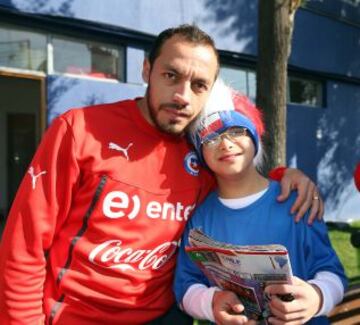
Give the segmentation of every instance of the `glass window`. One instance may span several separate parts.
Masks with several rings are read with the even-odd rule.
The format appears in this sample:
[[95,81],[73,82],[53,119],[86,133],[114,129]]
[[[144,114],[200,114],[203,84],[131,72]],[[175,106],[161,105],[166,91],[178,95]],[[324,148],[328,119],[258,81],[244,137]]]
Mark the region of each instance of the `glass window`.
[[52,42],[53,46],[54,60],[54,72],[67,73],[102,78],[124,80],[124,57],[123,59],[124,53],[123,49],[112,45],[88,41],[64,38],[54,37]]
[[299,78],[291,77],[290,75],[289,80],[288,103],[300,104],[310,106],[319,107],[323,106],[322,103],[322,83],[320,82],[308,79]]
[[225,66],[221,66],[220,71],[220,77],[229,85],[233,88],[245,94],[247,94],[247,80],[246,71],[236,67]]
[[0,66],[39,71],[46,71],[46,62],[47,55],[46,51],[47,47],[47,42],[46,35],[36,32],[11,28],[4,26],[0,26]]
[[253,100],[255,100],[256,94],[256,73],[253,71],[238,67],[225,66],[221,66],[220,71],[220,76],[228,85],[246,95]]
[[[289,76],[288,80],[287,103],[306,105],[314,107],[323,107],[323,86],[322,82],[316,80]],[[220,69],[220,75],[225,82],[237,90],[248,96],[251,100],[256,101],[256,71],[234,66],[230,66],[223,65]]]
[[256,97],[256,72],[254,71],[247,71],[247,82],[248,88],[247,93],[248,97],[255,101]]

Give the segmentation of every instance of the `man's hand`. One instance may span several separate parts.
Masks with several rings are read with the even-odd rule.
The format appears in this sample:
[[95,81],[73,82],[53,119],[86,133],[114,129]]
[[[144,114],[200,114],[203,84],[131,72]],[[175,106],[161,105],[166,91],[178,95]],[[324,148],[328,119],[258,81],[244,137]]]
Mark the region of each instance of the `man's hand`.
[[221,325],[256,325],[256,321],[252,320],[249,320],[246,316],[241,314],[244,310],[244,307],[240,301],[237,297],[236,294],[230,291],[215,291],[212,304],[213,312],[216,324]]
[[296,213],[295,220],[297,222],[303,217],[306,212],[310,209],[309,224],[313,224],[312,223],[316,217],[321,220],[324,213],[324,205],[317,188],[315,184],[303,173],[299,169],[287,168],[285,172],[283,177],[280,182],[281,188],[281,194],[277,197],[278,201],[283,201],[287,199],[289,195],[292,190],[297,190],[298,196],[291,209],[291,213]]
[[[286,324],[291,325],[304,324],[314,316],[320,309],[322,305],[322,295],[320,289],[314,285],[312,285],[296,277],[292,277],[292,285],[284,284],[270,285],[264,290],[271,298],[269,305],[272,315],[267,319],[271,324],[280,325]],[[281,300],[280,296],[291,294],[295,299],[289,302]]]

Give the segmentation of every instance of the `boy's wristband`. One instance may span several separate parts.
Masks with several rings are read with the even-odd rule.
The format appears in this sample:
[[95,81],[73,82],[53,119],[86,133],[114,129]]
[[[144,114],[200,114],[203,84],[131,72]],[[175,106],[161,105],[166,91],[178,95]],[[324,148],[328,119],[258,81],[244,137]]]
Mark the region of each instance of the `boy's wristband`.
[[360,193],[360,162],[359,162],[356,167],[354,173],[354,181],[357,188]]
[[271,170],[268,175],[270,179],[274,180],[275,181],[281,181],[287,168],[288,167],[282,166],[278,167],[277,167]]

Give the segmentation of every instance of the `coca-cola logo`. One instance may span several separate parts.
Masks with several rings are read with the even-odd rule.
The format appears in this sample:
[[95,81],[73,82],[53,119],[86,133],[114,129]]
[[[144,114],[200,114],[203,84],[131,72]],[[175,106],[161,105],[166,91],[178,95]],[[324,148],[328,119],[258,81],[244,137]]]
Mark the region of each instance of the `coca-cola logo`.
[[109,240],[99,245],[92,250],[89,255],[89,261],[94,264],[100,266],[111,269],[119,269],[123,271],[134,270],[158,269],[166,263],[175,253],[178,246],[178,242],[174,241],[162,243],[153,249],[133,249],[129,247],[123,249],[121,240],[116,239],[114,240]]

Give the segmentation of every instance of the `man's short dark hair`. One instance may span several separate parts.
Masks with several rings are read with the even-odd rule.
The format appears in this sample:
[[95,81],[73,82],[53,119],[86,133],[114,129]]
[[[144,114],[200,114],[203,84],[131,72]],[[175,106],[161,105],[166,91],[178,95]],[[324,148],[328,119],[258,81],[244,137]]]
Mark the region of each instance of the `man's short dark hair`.
[[160,54],[163,44],[169,39],[174,36],[178,36],[182,38],[186,41],[193,44],[208,46],[212,48],[217,59],[218,67],[220,63],[219,59],[219,55],[214,42],[212,38],[206,33],[197,26],[188,24],[184,24],[177,27],[167,29],[161,32],[157,37],[154,42],[152,47],[149,52],[148,57],[149,62],[152,67],[156,59]]

